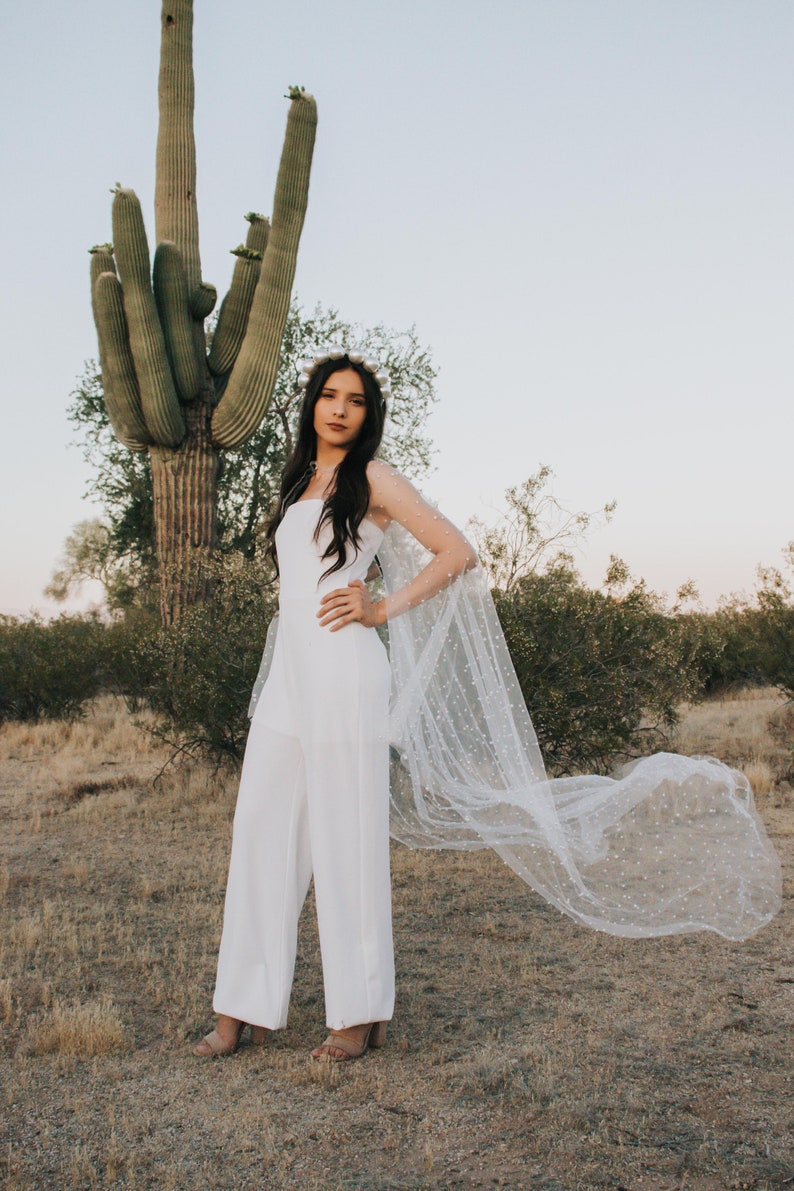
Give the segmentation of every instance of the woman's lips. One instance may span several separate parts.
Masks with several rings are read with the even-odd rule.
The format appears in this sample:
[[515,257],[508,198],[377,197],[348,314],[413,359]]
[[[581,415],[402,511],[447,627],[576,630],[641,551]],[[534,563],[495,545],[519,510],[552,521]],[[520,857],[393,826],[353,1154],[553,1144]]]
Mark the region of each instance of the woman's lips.
[[327,423],[327,427],[332,430],[344,430],[345,428],[344,424],[332,423]]

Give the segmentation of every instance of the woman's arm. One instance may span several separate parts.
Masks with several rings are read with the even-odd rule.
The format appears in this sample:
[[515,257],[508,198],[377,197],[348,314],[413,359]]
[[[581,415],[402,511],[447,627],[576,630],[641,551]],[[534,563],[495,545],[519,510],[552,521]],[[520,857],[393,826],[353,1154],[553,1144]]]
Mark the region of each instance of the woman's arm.
[[410,532],[434,557],[408,585],[379,601],[373,602],[365,585],[358,581],[328,594],[321,599],[320,623],[335,630],[352,621],[358,621],[368,626],[381,624],[430,598],[449,585],[459,576],[477,565],[478,559],[474,550],[462,533],[432,505],[428,504],[411,483],[387,465],[374,460],[366,469],[371,491],[369,516],[384,528],[393,520]]
[[432,597],[478,563],[476,552],[457,527],[426,501],[410,482],[387,465],[378,461],[371,464],[368,469],[371,491],[371,512],[373,516],[395,521],[411,533],[434,557],[409,584],[381,600],[383,621],[392,618]]

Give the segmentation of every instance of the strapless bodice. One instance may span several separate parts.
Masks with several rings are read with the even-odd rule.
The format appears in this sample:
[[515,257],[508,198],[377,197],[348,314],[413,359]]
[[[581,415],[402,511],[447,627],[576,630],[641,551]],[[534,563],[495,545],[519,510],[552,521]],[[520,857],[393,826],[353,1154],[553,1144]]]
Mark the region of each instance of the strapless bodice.
[[383,531],[372,521],[365,518],[359,527],[360,543],[357,551],[348,544],[346,565],[327,577],[321,578],[333,560],[321,557],[332,538],[331,526],[324,525],[316,541],[314,536],[323,503],[320,499],[299,500],[288,508],[276,532],[276,540],[280,577],[280,601],[314,597],[344,586],[357,579],[364,581],[383,536]]

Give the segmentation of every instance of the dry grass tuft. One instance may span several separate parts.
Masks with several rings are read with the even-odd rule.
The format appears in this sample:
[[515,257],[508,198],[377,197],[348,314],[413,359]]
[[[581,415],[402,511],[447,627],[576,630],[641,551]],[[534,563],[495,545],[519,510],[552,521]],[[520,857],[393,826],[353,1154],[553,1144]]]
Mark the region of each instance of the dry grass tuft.
[[673,744],[679,751],[687,755],[704,754],[715,756],[746,773],[759,806],[781,807],[794,805],[791,786],[794,742],[794,712],[783,696],[774,690],[754,688],[686,707]]
[[763,803],[776,787],[776,777],[770,762],[758,757],[753,757],[743,764],[743,770],[749,781],[757,801]]
[[112,784],[100,794],[83,796],[70,807],[70,812],[79,822],[105,817],[112,812],[116,812],[125,817],[133,814],[138,805],[139,799],[138,789],[130,787],[127,781],[118,784]]
[[775,743],[788,751],[790,757],[794,758],[794,703],[786,702],[775,708],[769,718],[768,725],[770,736]]
[[158,781],[158,793],[168,806],[174,810],[195,806],[202,808],[214,808],[222,794],[230,785],[236,785],[236,774],[223,769],[216,770],[212,768],[203,766],[191,760],[169,768]]
[[42,1013],[30,1027],[28,1047],[30,1053],[36,1055],[54,1054],[76,1056],[84,1058],[98,1056],[128,1049],[129,1039],[117,1008],[107,1001],[66,1004],[56,1001],[48,1012]]
[[10,979],[4,978],[0,980],[0,1018],[5,1026],[11,1025],[14,1015],[13,987]]
[[304,1078],[300,1082],[305,1082],[309,1084],[315,1084],[327,1089],[335,1089],[339,1087],[346,1070],[338,1064],[322,1062],[317,1062],[309,1058],[306,1061],[305,1069],[302,1074]]
[[109,778],[78,781],[69,788],[61,792],[61,797],[68,803],[76,803],[87,797],[109,792],[121,790],[135,783],[135,778],[129,775],[123,775]]
[[97,699],[87,715],[83,718],[72,721],[49,721],[36,724],[9,722],[0,725],[0,753],[10,759],[28,759],[56,753],[60,756],[75,756],[84,760],[93,751],[112,754],[145,754],[152,751],[152,740],[146,729],[148,721],[145,715],[134,718],[130,717],[122,698],[107,695]]

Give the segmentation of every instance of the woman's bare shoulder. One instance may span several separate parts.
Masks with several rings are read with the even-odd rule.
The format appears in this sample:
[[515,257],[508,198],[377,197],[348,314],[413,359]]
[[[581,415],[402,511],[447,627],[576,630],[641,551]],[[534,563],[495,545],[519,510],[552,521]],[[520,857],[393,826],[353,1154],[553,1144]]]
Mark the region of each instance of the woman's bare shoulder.
[[367,465],[366,469],[367,477],[370,483],[380,484],[395,479],[399,480],[403,478],[397,471],[384,461],[380,459],[372,459]]
[[370,488],[372,505],[379,507],[385,507],[390,504],[406,490],[412,490],[412,485],[398,472],[388,464],[381,460],[372,460],[367,465],[366,473]]

